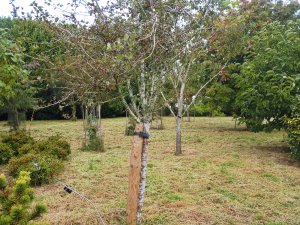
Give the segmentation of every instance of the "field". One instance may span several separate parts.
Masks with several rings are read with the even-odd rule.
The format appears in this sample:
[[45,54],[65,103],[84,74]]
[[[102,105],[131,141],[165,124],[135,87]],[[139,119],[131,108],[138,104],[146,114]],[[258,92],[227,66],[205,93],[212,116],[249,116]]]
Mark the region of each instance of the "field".
[[[183,122],[183,156],[174,156],[175,142],[175,122],[173,118],[164,118],[165,130],[152,130],[149,151],[146,196],[143,210],[144,224],[190,225],[195,224],[266,224],[270,225],[289,224],[300,224],[300,164],[291,159],[289,153],[285,152],[287,147],[284,141],[286,134],[280,131],[269,133],[253,133],[246,131],[243,126],[234,127],[234,121],[228,117],[221,117],[208,118],[200,117],[192,122]],[[106,151],[102,153],[84,152],[80,151],[82,139],[82,121],[34,121],[31,126],[31,133],[36,138],[42,138],[52,135],[59,134],[63,136],[71,143],[72,153],[65,165],[64,171],[53,183],[36,188],[37,199],[44,201],[48,206],[48,212],[43,216],[42,220],[48,221],[52,224],[96,224],[96,214],[92,207],[75,195],[65,193],[60,182],[67,183],[86,196],[93,200],[108,224],[125,224],[126,214],[127,180],[132,137],[124,136],[125,124],[125,118],[103,119],[105,147]],[[1,122],[1,131],[7,129]],[[1,170],[5,172],[5,168],[1,166]]]

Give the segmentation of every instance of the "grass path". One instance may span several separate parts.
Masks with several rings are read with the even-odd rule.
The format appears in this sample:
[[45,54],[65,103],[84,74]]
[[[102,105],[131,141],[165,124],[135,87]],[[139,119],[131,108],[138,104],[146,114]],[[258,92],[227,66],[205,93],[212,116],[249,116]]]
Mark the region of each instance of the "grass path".
[[[285,132],[261,133],[253,133],[246,131],[242,126],[235,129],[232,118],[205,118],[201,117],[194,122],[183,122],[183,156],[174,156],[175,142],[175,121],[171,118],[164,118],[166,130],[152,130],[149,152],[147,185],[144,212],[144,224],[192,225],[197,224],[266,224],[270,225],[289,224],[300,225],[300,164],[290,159],[289,154],[284,152],[286,146],[283,141]],[[84,152],[80,151],[82,134],[82,122],[60,121],[34,121],[31,128],[33,135],[37,138],[45,137],[56,134],[61,134],[71,143],[72,153],[63,173],[57,179],[65,182],[95,201],[97,206],[104,216],[108,224],[125,224],[126,208],[127,178],[131,145],[131,137],[124,136],[125,118],[103,119],[105,147],[107,152],[101,153]],[[58,181],[54,183],[37,188],[37,196],[48,204],[48,212],[43,216],[43,220],[48,220],[52,224],[96,224],[95,214],[92,208],[80,199],[64,193]]]

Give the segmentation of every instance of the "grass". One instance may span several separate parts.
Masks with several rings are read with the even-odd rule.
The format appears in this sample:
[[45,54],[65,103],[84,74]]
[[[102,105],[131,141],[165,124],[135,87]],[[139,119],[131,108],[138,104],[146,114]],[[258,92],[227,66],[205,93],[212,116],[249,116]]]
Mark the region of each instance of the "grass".
[[[192,225],[197,224],[264,224],[269,225],[300,224],[300,165],[291,159],[289,153],[285,152],[286,146],[284,142],[285,133],[277,131],[272,133],[252,133],[247,131],[241,126],[235,129],[232,118],[217,117],[213,118],[196,118],[196,122],[183,122],[183,156],[174,156],[175,144],[175,122],[173,118],[164,118],[165,130],[152,130],[149,151],[146,196],[143,211],[144,224]],[[54,183],[36,188],[36,196],[48,205],[48,211],[41,220],[46,220],[53,224],[96,224],[95,212],[90,206],[74,195],[63,192],[63,188],[59,181],[65,182],[93,200],[108,224],[125,224],[126,216],[127,179],[131,146],[131,137],[124,135],[125,118],[103,119],[105,152],[101,153],[80,151],[82,134],[82,121],[34,121],[31,127],[31,133],[36,138],[42,138],[55,134],[61,134],[71,143],[72,153],[63,172]],[[8,128],[2,127],[2,131]]]

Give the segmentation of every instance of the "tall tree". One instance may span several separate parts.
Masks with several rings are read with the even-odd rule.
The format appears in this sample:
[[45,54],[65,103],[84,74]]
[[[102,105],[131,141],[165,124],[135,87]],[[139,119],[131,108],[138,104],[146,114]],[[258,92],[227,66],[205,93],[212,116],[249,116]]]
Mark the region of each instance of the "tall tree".
[[[200,93],[220,72],[216,72],[217,75],[210,77],[202,71],[199,71],[199,64],[204,64],[209,57],[208,53],[208,49],[210,45],[209,40],[212,29],[212,23],[221,8],[221,1],[211,0],[205,1],[179,1],[175,3],[172,1],[168,1],[165,5],[165,25],[163,48],[165,47],[167,56],[165,62],[165,69],[167,73],[166,77],[171,85],[176,99],[176,111],[174,111],[164,93],[161,93],[165,99],[168,106],[176,120],[176,155],[182,154],[181,143],[182,118],[189,108],[194,102],[196,98]],[[197,76],[198,83],[198,87],[193,94],[192,102],[185,107],[184,105],[187,88],[191,84],[192,76]],[[223,67],[219,66],[219,70]]]
[[7,38],[7,34],[1,29],[0,38],[0,102],[0,106],[2,110],[8,113],[9,117],[9,123],[13,130],[18,130],[21,120],[24,120],[25,112],[28,108],[32,107],[34,102],[33,95],[34,92],[31,86],[30,82],[28,78],[29,72],[24,69],[24,62],[23,60],[24,56],[19,46],[11,41]]
[[66,50],[65,46],[58,42],[56,33],[55,33],[50,25],[42,21],[33,20],[29,18],[24,19],[16,18],[11,19],[9,18],[0,18],[0,28],[7,29],[7,37],[11,40],[16,43],[22,48],[24,64],[24,68],[30,71],[29,78],[32,87],[36,89],[34,96],[37,101],[37,103],[33,110],[41,110],[37,114],[43,118],[43,114],[54,114],[51,116],[57,116],[60,111],[58,106],[48,109],[47,105],[52,105],[60,99],[67,95],[67,91],[59,78],[61,74],[56,68],[61,65],[64,59]]
[[237,86],[239,89],[235,103],[241,110],[240,116],[242,121],[246,123],[249,128],[254,131],[265,130],[271,130],[275,128],[282,128],[284,124],[283,117],[291,115],[293,107],[299,94],[299,66],[298,59],[300,47],[299,36],[299,20],[294,22],[290,21],[285,25],[278,22],[271,23],[262,29],[253,39],[253,49],[252,56],[242,65],[241,74],[236,76]]

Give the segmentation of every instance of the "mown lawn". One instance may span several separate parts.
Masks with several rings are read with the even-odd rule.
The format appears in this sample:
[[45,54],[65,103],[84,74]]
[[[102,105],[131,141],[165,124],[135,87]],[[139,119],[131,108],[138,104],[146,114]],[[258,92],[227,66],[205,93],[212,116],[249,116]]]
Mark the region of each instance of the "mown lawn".
[[[270,225],[289,224],[300,224],[300,164],[291,159],[284,141],[286,136],[284,132],[260,133],[252,133],[245,130],[243,126],[234,127],[234,121],[228,117],[202,118],[192,122],[184,122],[183,129],[183,156],[174,156],[175,140],[175,122],[173,118],[164,118],[166,130],[152,130],[149,152],[147,186],[145,205],[143,209],[144,224],[190,225],[195,224],[266,224]],[[105,147],[106,152],[100,153],[84,152],[80,151],[82,139],[82,121],[34,121],[31,126],[31,132],[34,137],[39,138],[57,134],[63,135],[71,144],[72,153],[63,173],[53,183],[36,188],[37,198],[44,201],[48,206],[48,212],[41,218],[53,224],[96,224],[96,215],[92,207],[74,195],[65,193],[60,181],[68,184],[93,200],[108,224],[125,224],[126,210],[127,179],[131,146],[131,137],[124,136],[125,124],[125,118],[103,119]],[[1,126],[2,131],[8,128]]]

